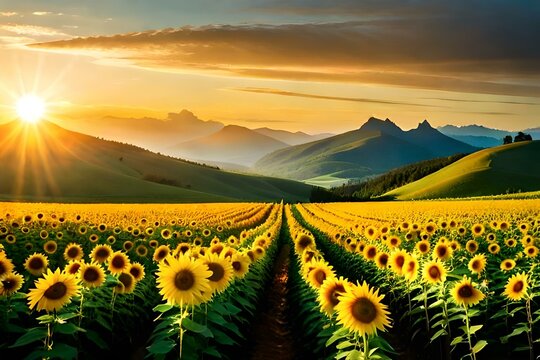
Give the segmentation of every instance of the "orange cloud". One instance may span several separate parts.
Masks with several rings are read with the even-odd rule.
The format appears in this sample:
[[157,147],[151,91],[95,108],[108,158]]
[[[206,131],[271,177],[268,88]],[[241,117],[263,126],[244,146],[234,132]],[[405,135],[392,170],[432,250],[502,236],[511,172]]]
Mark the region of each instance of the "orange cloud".
[[0,25],[0,30],[2,30],[17,34],[17,35],[36,36],[67,36],[66,34],[59,31],[53,28],[41,26],[21,24],[6,24],[4,25]]
[[515,30],[493,37],[492,28],[484,24],[473,25],[463,18],[461,24],[453,20],[423,18],[419,19],[380,20],[317,24],[220,26],[187,27],[83,38],[33,44],[34,48],[78,53],[90,50],[99,57],[126,60],[137,66],[175,71],[189,71],[210,72],[238,76],[316,81],[372,83],[440,90],[540,97],[540,51],[531,47],[527,40],[535,34],[528,34],[526,38],[518,38],[523,29],[518,26]]

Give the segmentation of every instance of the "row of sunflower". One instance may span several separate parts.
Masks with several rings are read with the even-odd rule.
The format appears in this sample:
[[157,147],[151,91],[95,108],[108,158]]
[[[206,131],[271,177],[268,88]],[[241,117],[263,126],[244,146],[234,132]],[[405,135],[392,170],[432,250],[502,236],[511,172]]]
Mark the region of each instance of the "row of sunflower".
[[[68,221],[66,216],[38,213],[34,216],[15,217],[11,214],[0,220],[0,327],[3,337],[0,343],[0,351],[12,358],[32,357],[93,358],[107,354],[125,355],[127,351],[145,351],[136,345],[146,342],[153,329],[153,314],[151,310],[162,298],[172,304],[182,304],[182,315],[191,310],[191,323],[185,318],[184,328],[201,329],[193,320],[193,310],[186,307],[190,303],[215,304],[217,311],[212,318],[223,324],[223,317],[234,315],[252,307],[251,303],[220,303],[225,293],[234,294],[240,286],[239,282],[249,274],[253,283],[263,278],[265,267],[256,264],[264,262],[268,268],[271,258],[262,261],[277,235],[281,224],[281,205],[246,206],[242,216],[236,211],[228,214],[234,215],[234,220],[253,225],[251,229],[238,229],[237,236],[217,229],[220,225],[201,221],[203,229],[190,222],[191,229],[181,230],[177,216],[168,219],[161,215],[160,220],[150,221],[144,212],[126,222],[133,229],[123,228],[117,223],[91,223],[75,214],[76,222]],[[217,353],[218,345],[234,342],[226,332],[217,330],[214,337],[216,346],[207,346],[204,351]],[[163,343],[151,341],[150,352],[164,353]],[[264,217],[255,216],[251,223],[245,222],[245,213],[256,214],[263,213]],[[136,237],[132,232],[143,227],[154,231],[142,231]],[[197,275],[179,271],[185,268]],[[209,228],[213,238],[204,233]],[[187,340],[188,349],[192,340]]]
[[287,225],[292,247],[292,262],[289,281],[293,311],[296,315],[294,322],[298,332],[305,334],[302,344],[304,352],[317,358],[388,359],[387,353],[391,353],[392,349],[388,342],[377,335],[377,331],[384,331],[391,326],[387,306],[381,302],[385,298],[383,294],[379,295],[379,290],[364,281],[355,283],[340,275],[327,260],[324,253],[318,248],[314,235],[297,221],[291,206],[287,206],[285,210]]
[[[354,216],[355,204],[346,212],[347,206],[338,209],[332,205],[322,211],[323,205],[300,205],[295,207],[307,227],[323,240],[323,250],[330,255],[330,260],[340,258],[352,279],[369,278],[392,299],[392,312],[401,315],[396,317],[397,327],[408,331],[402,342],[409,345],[402,349],[396,344],[399,351],[413,351],[418,344],[424,347],[419,357],[444,357],[446,353],[454,355],[466,355],[474,359],[481,350],[494,357],[513,357],[528,352],[530,357],[539,351],[535,348],[538,341],[534,336],[539,330],[540,310],[535,307],[534,299],[539,293],[537,260],[540,222],[538,208],[519,213],[523,216],[518,218],[513,204],[495,214],[487,204],[476,204],[477,208],[465,215],[448,218],[437,215],[437,209],[418,215],[409,203],[409,212],[402,213],[402,218],[394,218],[391,222],[366,210],[359,212],[363,216],[368,213],[366,224],[358,223],[360,217]],[[349,222],[345,228],[329,221],[337,218],[355,219],[354,225]],[[445,205],[451,207],[458,204],[450,202]],[[368,209],[372,204],[364,204]],[[497,207],[505,206],[498,202]]]

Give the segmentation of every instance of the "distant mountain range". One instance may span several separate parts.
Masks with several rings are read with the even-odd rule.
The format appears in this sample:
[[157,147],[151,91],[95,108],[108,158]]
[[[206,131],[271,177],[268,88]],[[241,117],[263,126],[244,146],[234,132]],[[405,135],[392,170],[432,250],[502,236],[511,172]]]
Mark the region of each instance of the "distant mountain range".
[[[514,136],[518,134],[515,132],[490,128],[478,125],[457,126],[451,125],[445,125],[436,129],[446,135],[458,140],[480,148],[485,148],[497,146],[503,144],[503,138],[508,135]],[[529,134],[535,139],[540,139],[540,128],[532,128],[524,130],[522,131]]]
[[103,117],[99,118],[59,120],[58,124],[66,129],[110,140],[136,145],[153,151],[198,161],[205,161],[227,169],[244,169],[250,166],[261,157],[277,149],[291,145],[295,145],[325,138],[334,134],[320,134],[312,135],[301,132],[292,132],[267,128],[249,129],[245,127],[230,125],[226,126],[221,122],[210,120],[202,120],[190,111],[184,109],[178,113],[169,113],[165,119],[149,118],[141,118]]
[[226,201],[307,201],[312,187],[295,181],[258,176],[236,174],[191,163],[151,152],[135,146],[100,139],[67,130],[53,123],[42,121],[34,126],[26,126],[17,121],[0,125],[0,162],[2,166],[0,181],[0,200],[79,202],[203,202]]
[[384,195],[404,200],[415,199],[426,199],[456,197],[465,197],[491,195],[498,195],[508,193],[535,191],[540,190],[540,167],[538,163],[540,158],[540,141],[536,140],[510,144],[482,150],[467,156],[445,167],[440,170],[421,179],[391,191]]
[[254,169],[263,174],[289,178],[327,187],[338,185],[351,179],[359,179],[383,173],[397,167],[423,160],[460,153],[471,153],[479,149],[443,134],[432,127],[427,120],[420,123],[416,129],[404,131],[389,119],[383,120],[371,117],[360,129],[312,142],[280,149],[264,157],[256,163]]

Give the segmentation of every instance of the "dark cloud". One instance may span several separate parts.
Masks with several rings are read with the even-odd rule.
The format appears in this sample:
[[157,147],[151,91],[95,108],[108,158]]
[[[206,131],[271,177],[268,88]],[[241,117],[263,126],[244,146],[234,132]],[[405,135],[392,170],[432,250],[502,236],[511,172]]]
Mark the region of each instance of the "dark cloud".
[[260,88],[249,87],[245,88],[235,88],[231,90],[246,92],[277,95],[293,97],[300,97],[305,98],[325,100],[342,101],[364,103],[380,104],[389,105],[405,105],[409,106],[432,107],[442,107],[438,106],[422,104],[406,102],[400,102],[376,99],[330,96],[303,93],[286,91],[277,89],[265,88]]
[[357,5],[352,1],[272,3],[271,9],[287,8],[334,12],[338,9],[351,9],[351,13],[366,14],[356,20],[338,23],[316,23],[273,25],[222,25],[182,28],[73,39],[31,45],[36,48],[65,51],[98,50],[106,57],[123,59],[144,67],[191,71],[216,72],[227,75],[323,81],[378,83],[431,89],[540,97],[540,47],[536,45],[540,36],[540,2],[504,1],[488,1],[453,2],[397,1],[371,1]]

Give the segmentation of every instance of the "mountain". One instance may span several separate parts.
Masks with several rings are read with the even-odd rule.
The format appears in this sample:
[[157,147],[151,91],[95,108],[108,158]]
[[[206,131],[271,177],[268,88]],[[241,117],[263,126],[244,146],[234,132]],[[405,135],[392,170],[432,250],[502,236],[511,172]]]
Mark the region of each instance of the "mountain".
[[441,134],[426,121],[422,122],[416,129],[404,131],[388,119],[382,120],[372,117],[359,129],[306,144],[298,145],[278,150],[264,157],[255,164],[254,170],[264,174],[285,177],[327,187],[336,186],[346,182],[350,179],[360,179],[383,173],[398,167],[423,160],[460,153],[470,153],[479,149]]
[[106,116],[100,118],[59,120],[58,124],[69,130],[80,132],[86,134],[103,138],[137,145],[155,151],[163,152],[167,148],[177,143],[209,135],[223,128],[225,125],[219,122],[210,120],[206,121],[200,119],[190,111],[184,109],[178,113],[169,113],[165,119],[149,118],[150,117],[138,118],[127,118]]
[[275,150],[287,147],[288,145],[271,137],[261,134],[253,130],[244,127],[233,125],[228,125],[217,132],[210,135],[186,142],[181,143],[169,149],[168,152],[185,158],[196,159],[200,161],[211,161],[237,164],[245,166],[250,166],[263,156]]
[[489,128],[479,125],[456,126],[452,125],[447,125],[437,128],[440,132],[455,139],[477,147],[484,148],[498,146],[503,143],[503,138],[508,135],[516,135],[509,131]]
[[326,133],[311,135],[300,131],[296,132],[291,132],[283,130],[276,130],[265,127],[263,128],[258,128],[253,130],[265,136],[271,137],[286,144],[291,145],[297,145],[326,138],[334,135]]
[[540,157],[540,141],[530,141],[510,144],[482,150],[469,155],[446,167],[417,181],[391,191],[384,195],[404,200],[409,199],[417,199],[478,196],[503,194],[509,192],[523,192],[540,190],[540,167],[537,162]]
[[533,140],[539,140],[540,138],[540,127],[535,127],[537,128],[530,128],[523,131],[524,133],[529,134],[532,136]]
[[234,174],[161,155],[133,146],[111,141],[107,141],[67,130],[55,124],[43,121],[36,125],[22,125],[18,121],[0,125],[0,162],[2,166],[2,175],[0,179],[0,198],[4,200],[52,201],[73,202],[186,202],[235,201],[278,201],[283,198],[287,201],[308,200],[311,188],[304,184],[281,179]]

